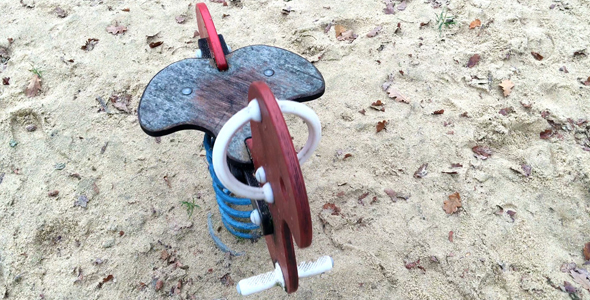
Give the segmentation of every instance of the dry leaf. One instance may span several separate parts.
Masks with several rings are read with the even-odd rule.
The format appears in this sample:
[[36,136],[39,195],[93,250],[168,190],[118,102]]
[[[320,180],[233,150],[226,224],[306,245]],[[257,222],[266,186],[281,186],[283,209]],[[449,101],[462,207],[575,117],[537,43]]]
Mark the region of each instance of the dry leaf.
[[385,2],[386,6],[387,7],[383,9],[383,12],[386,14],[394,14],[395,12],[394,5],[391,0],[386,0]]
[[162,289],[163,285],[164,284],[162,280],[158,280],[156,283],[155,288],[156,291],[160,291],[158,290]]
[[365,205],[363,199],[365,199],[369,194],[369,192],[364,192],[366,193],[361,194],[358,199],[358,203],[364,206]]
[[110,281],[113,280],[114,276],[113,278],[113,275],[109,275],[105,278],[104,278],[102,282],[105,283]]
[[60,7],[56,7],[55,10],[56,15],[61,18],[65,18],[67,16],[67,12],[61,8]]
[[540,61],[543,60],[544,57],[540,54],[536,52],[531,52],[532,55],[535,59]]
[[511,93],[513,86],[514,88],[514,83],[509,80],[503,80],[499,86],[502,87],[504,95],[506,98]]
[[128,113],[130,113],[129,104],[131,99],[131,95],[125,93],[121,95],[116,95],[114,94],[109,97],[110,101],[112,102],[114,107],[121,111]]
[[397,26],[394,32],[394,34],[398,34],[397,33],[401,32],[401,24],[402,23],[398,22]]
[[365,109],[360,109],[362,110],[357,111],[363,115],[365,115],[366,111]]
[[474,54],[469,60],[467,66],[468,68],[472,68],[473,67],[479,62],[480,58],[481,58],[479,54]]
[[385,111],[385,107],[383,106],[384,104],[380,101],[382,100],[377,100],[377,101],[372,103],[370,107],[371,108],[375,110],[384,112]]
[[402,192],[397,192],[391,189],[387,188],[383,190],[391,199],[393,202],[397,202],[397,198],[398,199],[408,200],[409,199],[411,195],[410,194],[406,194]]
[[516,212],[512,210],[507,210],[506,212],[512,220],[514,223],[515,218],[514,218],[516,214]]
[[553,130],[552,129],[548,129],[543,131],[540,133],[540,138],[543,139],[550,139],[553,134]]
[[25,91],[26,96],[29,97],[36,97],[41,87],[41,80],[37,74],[34,74],[27,87]]
[[152,48],[158,47],[159,46],[163,44],[163,41],[156,41],[158,42],[153,42],[149,43],[149,47]]
[[331,203],[327,203],[323,205],[323,209],[326,210],[331,211],[331,215],[340,215],[340,213],[341,209],[336,206],[335,204]]
[[391,85],[386,89],[386,93],[387,91],[389,97],[399,102],[409,104],[409,100],[404,96],[402,95],[400,91],[396,89],[393,85]]
[[234,282],[230,275],[230,273],[227,273],[220,278],[221,283],[227,286],[233,286]]
[[160,258],[162,260],[167,260],[170,256],[168,252],[166,251],[168,250],[162,250]]
[[122,11],[127,12],[131,11],[130,10],[130,8],[123,8]]
[[385,191],[384,192],[390,197],[393,202],[397,202],[397,192],[394,191],[394,190],[387,188],[383,190]]
[[59,192],[58,190],[56,190],[48,192],[48,196],[50,197],[54,197],[58,196]]
[[336,38],[340,37],[342,33],[346,31],[347,29],[343,26],[338,24],[334,26]]
[[590,242],[589,242],[584,245],[583,254],[584,254],[584,258],[586,261],[590,261]]
[[426,22],[421,22],[420,25],[419,29],[420,27],[420,29],[425,26],[427,26],[430,22],[430,20]]
[[582,287],[589,291],[590,291],[590,274],[586,270],[578,268],[576,268],[570,271],[570,275],[573,277],[574,281],[581,285],[582,285]]
[[442,110],[437,110],[432,113],[434,115],[439,115],[444,114],[444,109],[440,109]]
[[476,28],[477,27],[481,26],[481,21],[478,19],[476,19],[470,23],[469,28],[472,29]]
[[447,214],[451,214],[456,212],[460,206],[461,207],[462,207],[461,203],[461,199],[459,194],[460,193],[456,192],[453,194],[448,196],[449,199],[444,201],[443,205],[443,209]]
[[371,38],[376,36],[382,29],[382,26],[378,26],[375,28],[366,35],[366,36]]
[[340,36],[336,36],[339,41],[343,41],[347,40],[352,42],[353,41],[359,36],[352,31],[354,30],[347,30],[345,31],[340,33]]
[[463,166],[462,164],[458,163],[452,163],[451,166],[453,168],[462,168]]
[[425,177],[428,173],[427,171],[428,163],[424,163],[424,164],[420,166],[416,172],[414,174],[414,178],[421,178]]
[[399,4],[397,8],[400,12],[401,11],[405,10],[407,6],[407,2],[405,0]]
[[[564,285],[563,287],[566,293],[572,294],[577,293],[577,289],[570,283],[566,281],[564,281]],[[560,287],[555,287],[558,288]]]
[[417,260],[417,261],[406,263],[405,266],[407,269],[420,268],[419,263],[420,265],[420,259]]
[[77,200],[76,200],[74,204],[75,206],[79,206],[83,208],[86,208],[89,200],[85,195],[80,195]]
[[128,27],[120,25],[116,24],[117,25],[111,25],[106,28],[107,32],[111,33],[111,34],[115,35],[126,32]]
[[522,164],[521,167],[526,177],[529,177],[531,175],[532,171],[532,167],[528,165],[524,164]]
[[176,22],[179,24],[183,24],[186,20],[186,16],[182,15],[178,15],[180,16],[175,17]]
[[379,132],[387,128],[386,127],[386,126],[388,122],[385,119],[384,121],[378,122],[378,124],[376,126],[376,132]]
[[474,146],[472,149],[472,151],[478,155],[483,161],[492,155],[492,151],[489,147],[485,146]]
[[351,153],[348,153],[344,155],[343,160],[353,156]]
[[508,115],[509,114],[514,112],[514,109],[511,107],[506,107],[508,108],[504,108],[500,109],[499,114],[503,115],[504,116]]
[[93,50],[96,45],[99,41],[99,40],[94,38],[90,38],[86,41],[85,45],[81,46],[81,49],[86,51],[90,51]]
[[103,278],[102,283],[101,281],[98,285],[98,288],[101,288],[103,285],[105,283],[113,280],[113,275],[108,275],[107,277]]

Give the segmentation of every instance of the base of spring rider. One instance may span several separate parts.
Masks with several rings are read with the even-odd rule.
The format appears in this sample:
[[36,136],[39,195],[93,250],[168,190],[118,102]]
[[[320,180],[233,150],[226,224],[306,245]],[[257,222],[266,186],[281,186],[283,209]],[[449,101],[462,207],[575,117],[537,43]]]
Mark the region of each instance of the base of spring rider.
[[[238,237],[246,239],[255,239],[260,237],[259,226],[250,221],[250,216],[252,212],[251,199],[233,197],[230,191],[225,188],[216,176],[212,162],[212,151],[214,142],[214,138],[207,134],[205,134],[203,145],[204,145],[206,152],[206,158],[209,165],[209,170],[212,181],[212,185],[216,195],[216,199],[224,226],[229,232]],[[237,207],[250,208],[249,210],[238,210]]]

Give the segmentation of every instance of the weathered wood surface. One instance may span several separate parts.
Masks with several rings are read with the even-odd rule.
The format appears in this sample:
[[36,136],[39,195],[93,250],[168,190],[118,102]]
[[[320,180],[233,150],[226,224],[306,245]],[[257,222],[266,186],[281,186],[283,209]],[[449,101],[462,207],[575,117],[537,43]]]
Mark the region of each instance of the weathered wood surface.
[[[185,129],[194,129],[206,132],[215,137],[229,118],[247,105],[248,88],[253,81],[265,81],[278,99],[286,99],[302,102],[316,99],[324,93],[325,85],[323,77],[313,65],[301,56],[283,49],[269,46],[257,45],[238,49],[226,56],[229,66],[228,71],[220,72],[210,59],[190,58],[173,63],[162,70],[150,81],[143,94],[139,106],[138,112],[141,128],[150,136],[161,136]],[[231,163],[250,164],[249,157],[244,141],[251,136],[249,126],[245,126],[232,140],[228,154]],[[191,91],[187,94],[183,94],[183,90]]]

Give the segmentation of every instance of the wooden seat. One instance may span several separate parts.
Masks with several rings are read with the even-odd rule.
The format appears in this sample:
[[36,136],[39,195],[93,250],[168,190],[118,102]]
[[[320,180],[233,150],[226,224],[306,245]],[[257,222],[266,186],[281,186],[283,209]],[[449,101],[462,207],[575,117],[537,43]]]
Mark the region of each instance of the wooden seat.
[[[280,48],[261,45],[255,45],[238,49],[226,56],[229,67],[227,71],[220,72],[211,59],[190,58],[173,63],[162,70],[150,81],[143,94],[139,105],[138,114],[141,128],[150,136],[161,136],[185,129],[196,129],[207,133],[215,137],[228,119],[248,104],[248,88],[253,81],[265,81],[277,98],[303,102],[322,97],[326,85],[321,74],[313,65],[304,58],[292,52]],[[250,159],[244,141],[252,136],[248,124],[234,136],[227,155],[232,163],[251,165]]]

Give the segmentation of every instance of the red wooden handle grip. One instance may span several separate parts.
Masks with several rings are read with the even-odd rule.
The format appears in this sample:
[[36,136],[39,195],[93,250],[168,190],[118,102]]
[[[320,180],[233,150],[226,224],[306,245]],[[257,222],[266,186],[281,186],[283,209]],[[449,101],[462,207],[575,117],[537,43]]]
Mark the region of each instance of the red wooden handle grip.
[[259,105],[261,114],[261,122],[251,121],[252,138],[249,143],[255,167],[263,167],[265,171],[267,180],[271,185],[274,197],[274,203],[268,205],[273,219],[274,233],[265,237],[273,263],[278,262],[282,270],[285,282],[285,288],[288,293],[296,291],[298,287],[298,274],[293,239],[300,248],[308,247],[312,241],[312,226],[309,205],[305,185],[296,153],[287,126],[275,97],[269,87],[263,82],[258,81],[251,84],[248,95],[249,101],[256,99]]
[[212,55],[219,70],[224,71],[228,69],[228,64],[224,54],[222,46],[217,33],[211,16],[205,3],[196,3],[196,14],[198,26],[199,33],[201,38],[206,38]]

